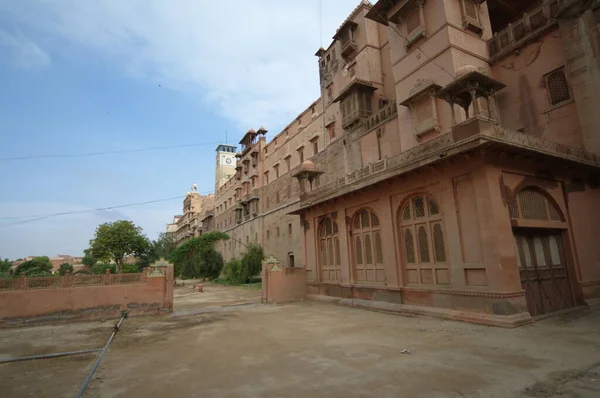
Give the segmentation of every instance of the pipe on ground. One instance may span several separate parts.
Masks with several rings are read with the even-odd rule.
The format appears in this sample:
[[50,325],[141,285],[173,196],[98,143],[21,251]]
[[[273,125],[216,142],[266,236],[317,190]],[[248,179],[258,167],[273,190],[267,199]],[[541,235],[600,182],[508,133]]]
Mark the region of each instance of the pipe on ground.
[[109,346],[116,334],[119,330],[121,324],[126,317],[127,319],[127,311],[122,311],[122,315],[120,320],[114,327],[113,332],[104,347],[101,351],[90,372],[78,392],[76,396],[77,398],[81,398],[86,389],[90,382],[95,372],[99,366],[102,359],[104,355],[107,351]]
[[29,360],[42,359],[62,357],[67,356],[84,354],[98,352],[102,349],[98,348],[96,349],[92,349],[75,351],[46,354],[28,356],[13,358],[0,358],[0,363],[7,363],[23,361]]

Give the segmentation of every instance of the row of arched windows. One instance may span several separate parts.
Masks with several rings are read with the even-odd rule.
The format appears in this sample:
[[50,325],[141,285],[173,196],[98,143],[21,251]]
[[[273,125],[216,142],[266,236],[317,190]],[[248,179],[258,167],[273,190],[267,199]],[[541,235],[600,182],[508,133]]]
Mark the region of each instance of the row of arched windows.
[[[421,194],[408,199],[397,212],[397,248],[400,255],[406,282],[412,284],[450,284],[444,221],[442,212],[436,201],[429,195]],[[381,283],[386,282],[381,228],[379,216],[373,209],[363,208],[354,214],[348,226],[349,260],[351,264],[351,278],[353,282],[370,282]],[[318,259],[320,282],[341,282],[341,253],[338,223],[330,217],[323,217],[318,226]],[[535,188],[529,187],[519,191],[509,206],[510,218],[544,220],[552,222],[565,220],[549,195]]]
[[[431,267],[446,263],[446,253],[442,215],[436,202],[430,196],[422,195],[413,198],[405,204],[399,213],[400,251],[404,257],[408,275],[412,268]],[[352,280],[356,282],[372,282],[381,283],[386,282],[381,228],[379,217],[373,209],[365,208],[356,212],[352,219],[349,231],[350,253],[349,257],[352,263]],[[336,282],[341,281],[340,239],[337,222],[329,217],[325,217],[320,221],[318,230],[319,260],[319,274],[321,282]],[[430,279],[427,274],[423,283],[433,283],[433,271]]]

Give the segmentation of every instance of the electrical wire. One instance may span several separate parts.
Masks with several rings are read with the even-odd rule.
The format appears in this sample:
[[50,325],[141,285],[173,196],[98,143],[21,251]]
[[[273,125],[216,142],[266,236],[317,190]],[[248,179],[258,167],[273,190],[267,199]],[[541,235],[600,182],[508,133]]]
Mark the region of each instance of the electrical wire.
[[205,142],[207,143],[184,144],[180,145],[166,146],[142,148],[125,150],[94,152],[70,154],[53,154],[43,155],[21,156],[0,158],[0,161],[14,161],[38,159],[61,158],[76,158],[94,156],[99,156],[113,154],[119,154],[152,151],[172,149],[180,148],[195,147],[219,144],[222,142]]
[[[79,214],[123,208],[143,205],[162,202],[170,201],[184,198],[184,196],[175,196],[177,197],[166,198],[147,201],[110,206],[101,208],[89,209],[74,211],[61,212],[57,213],[42,215],[24,216],[6,217],[0,218],[1,219],[10,219],[29,218],[29,219],[12,223],[0,225],[0,228],[10,227],[42,220],[55,217],[69,215]],[[212,191],[208,191],[206,192],[201,192],[200,194],[212,193]]]

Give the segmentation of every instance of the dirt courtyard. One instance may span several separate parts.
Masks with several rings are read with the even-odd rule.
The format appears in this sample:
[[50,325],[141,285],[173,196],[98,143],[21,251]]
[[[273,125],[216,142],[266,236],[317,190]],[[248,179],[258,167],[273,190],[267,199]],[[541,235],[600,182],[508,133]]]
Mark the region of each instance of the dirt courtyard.
[[[238,288],[207,285],[205,294],[213,294],[211,301],[199,302],[196,311],[188,304],[192,295],[175,298],[182,310],[171,316],[126,319],[86,392],[85,397],[477,397],[600,397],[600,307],[593,308],[551,318],[515,329],[503,329],[417,316],[400,316],[313,302],[306,302],[283,305],[262,305],[251,301],[244,295],[259,294]],[[0,364],[0,392],[4,397],[73,397],[94,363],[93,355]],[[0,329],[0,358],[102,347],[109,336],[114,320]],[[237,302],[220,307],[209,304]]]

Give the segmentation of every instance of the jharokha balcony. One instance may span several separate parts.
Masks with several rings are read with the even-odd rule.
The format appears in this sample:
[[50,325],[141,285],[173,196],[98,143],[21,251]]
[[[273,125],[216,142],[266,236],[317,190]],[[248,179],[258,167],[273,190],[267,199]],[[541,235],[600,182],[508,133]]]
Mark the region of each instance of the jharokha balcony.
[[503,29],[495,33],[493,37],[487,42],[490,58],[490,63],[513,51],[542,34],[557,23],[557,13],[563,5],[569,2],[569,0],[545,0],[536,7],[531,9],[523,14],[521,18],[509,24]]

